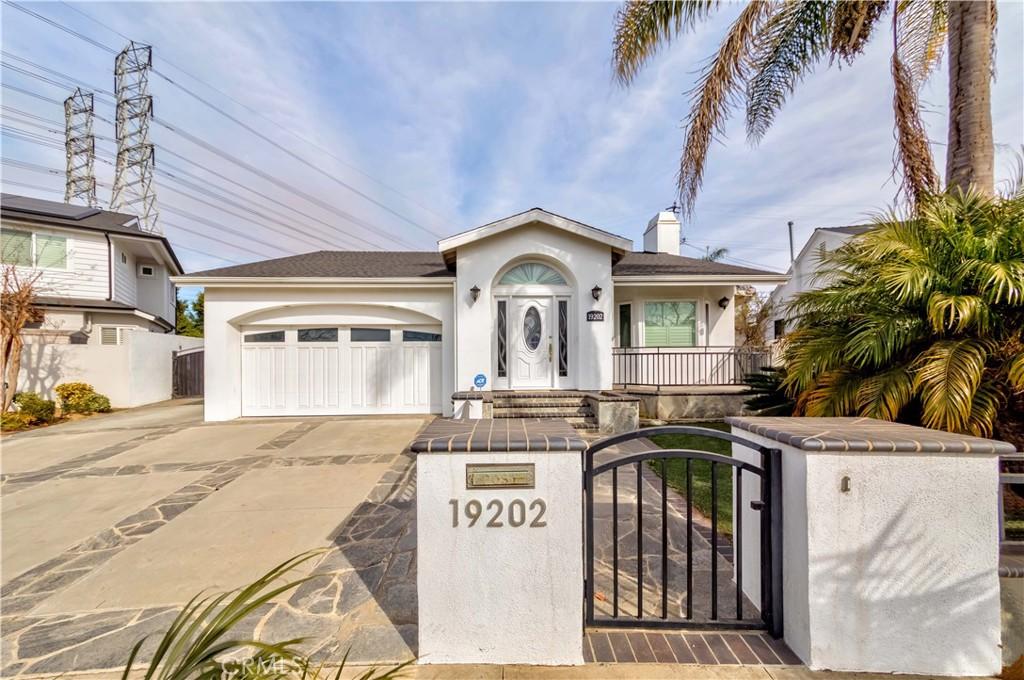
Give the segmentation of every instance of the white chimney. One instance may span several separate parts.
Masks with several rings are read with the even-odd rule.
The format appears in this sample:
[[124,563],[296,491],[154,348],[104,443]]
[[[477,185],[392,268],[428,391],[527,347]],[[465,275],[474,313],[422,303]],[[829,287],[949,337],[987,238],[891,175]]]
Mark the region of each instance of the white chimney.
[[664,253],[675,255],[680,255],[680,236],[681,228],[679,220],[673,212],[662,211],[650,220],[643,237],[644,251]]

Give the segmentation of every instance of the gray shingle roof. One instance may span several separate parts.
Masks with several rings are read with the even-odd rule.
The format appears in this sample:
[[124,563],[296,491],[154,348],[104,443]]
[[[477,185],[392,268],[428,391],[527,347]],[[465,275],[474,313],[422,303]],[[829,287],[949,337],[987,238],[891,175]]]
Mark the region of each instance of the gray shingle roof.
[[273,278],[282,277],[354,278],[423,277],[427,278],[454,277],[454,272],[447,268],[441,253],[434,251],[318,251],[297,255],[197,272],[188,276]]
[[849,225],[851,226],[824,227],[819,229],[852,235],[858,235],[866,232],[873,228],[873,225]]
[[161,241],[179,271],[184,271],[167,238],[161,235],[144,231],[139,228],[137,217],[127,214],[23,196],[5,193],[0,195],[0,214],[4,218],[14,219],[61,227],[127,235],[135,237],[155,239]]
[[[326,278],[379,278],[402,277],[445,278],[455,276],[455,270],[447,266],[441,253],[433,251],[317,251],[308,253],[246,264],[191,273],[187,276],[208,277],[241,277],[264,278],[297,277]],[[776,272],[661,253],[632,252],[625,254],[621,260],[613,265],[612,272],[614,276],[684,275],[772,275]]]
[[633,252],[625,254],[621,260],[612,266],[612,276],[688,275],[777,275],[775,272],[730,264],[662,253]]

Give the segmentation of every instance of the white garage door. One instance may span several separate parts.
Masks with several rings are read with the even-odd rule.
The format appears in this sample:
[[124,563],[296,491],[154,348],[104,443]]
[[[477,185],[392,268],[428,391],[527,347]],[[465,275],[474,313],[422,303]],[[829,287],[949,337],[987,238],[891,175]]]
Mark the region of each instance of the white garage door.
[[380,328],[334,327],[272,329],[262,328],[242,329],[242,413],[247,416],[382,413],[437,413],[441,411],[441,336],[439,327],[418,326]]

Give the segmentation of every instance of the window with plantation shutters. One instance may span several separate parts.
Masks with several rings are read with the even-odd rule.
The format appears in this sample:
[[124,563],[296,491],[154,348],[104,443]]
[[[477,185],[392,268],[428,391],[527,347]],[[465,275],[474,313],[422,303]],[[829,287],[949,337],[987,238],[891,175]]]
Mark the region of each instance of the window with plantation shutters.
[[692,301],[675,301],[671,302],[645,302],[644,343],[646,347],[692,347],[696,345],[696,303]]

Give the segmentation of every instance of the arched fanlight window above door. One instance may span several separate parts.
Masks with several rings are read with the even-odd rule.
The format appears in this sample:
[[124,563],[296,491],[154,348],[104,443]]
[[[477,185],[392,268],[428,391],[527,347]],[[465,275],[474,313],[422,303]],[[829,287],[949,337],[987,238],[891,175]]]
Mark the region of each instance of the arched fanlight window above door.
[[544,264],[531,262],[517,265],[504,274],[499,281],[499,285],[567,285],[566,281],[562,275],[552,268]]

